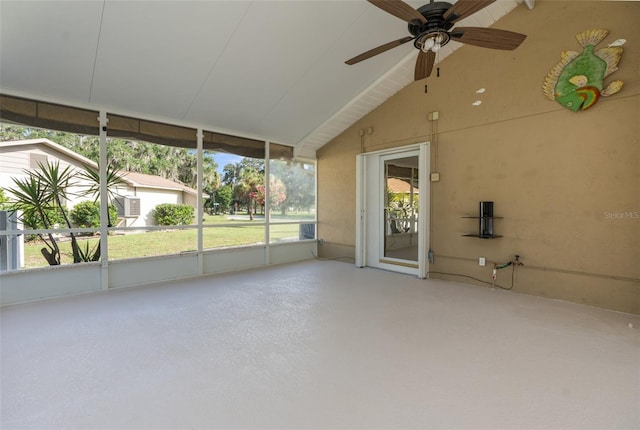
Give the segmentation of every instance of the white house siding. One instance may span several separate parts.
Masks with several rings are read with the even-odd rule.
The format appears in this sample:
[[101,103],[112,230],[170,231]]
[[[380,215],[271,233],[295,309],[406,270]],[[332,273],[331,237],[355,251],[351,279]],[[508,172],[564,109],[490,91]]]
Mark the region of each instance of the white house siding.
[[84,165],[76,160],[49,147],[39,144],[30,144],[26,145],[19,145],[11,147],[0,147],[0,188],[6,189],[16,187],[13,178],[27,178],[25,171],[33,171],[30,165],[31,154],[35,154],[45,156],[50,163],[54,163],[58,162],[61,170],[71,166],[76,173],[74,180],[78,185],[67,188],[71,198],[67,202],[67,207],[71,208],[80,201],[91,200],[92,196],[79,196],[75,195],[86,189],[87,181],[80,180],[77,174],[84,170]]
[[183,199],[183,204],[187,204],[194,207],[195,208],[197,208],[197,195],[190,194],[185,192],[182,193]]
[[14,175],[21,174],[22,170],[29,167],[29,151],[25,151],[24,148],[8,148],[0,147],[0,171],[2,175]]
[[140,187],[136,187],[134,194],[128,196],[140,198],[140,211],[141,215],[135,218],[128,218],[125,224],[129,227],[142,227],[150,225],[157,225],[153,216],[153,210],[157,205],[165,203],[182,204],[182,191],[174,190],[163,190]]
[[25,146],[7,148],[3,147],[0,147],[0,187],[6,189],[13,186],[14,184],[12,177],[25,177],[24,169],[29,169],[29,164],[30,154],[33,152],[43,154],[45,153],[34,145],[23,145]]

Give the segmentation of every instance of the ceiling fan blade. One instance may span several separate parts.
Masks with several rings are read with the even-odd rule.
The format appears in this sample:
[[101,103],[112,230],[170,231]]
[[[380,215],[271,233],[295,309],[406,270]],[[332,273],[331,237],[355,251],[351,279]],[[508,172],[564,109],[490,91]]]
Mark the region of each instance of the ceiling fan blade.
[[453,39],[459,42],[486,48],[506,50],[512,50],[518,47],[524,41],[527,36],[522,34],[505,30],[479,27],[457,27],[452,30],[450,34]]
[[420,50],[416,61],[414,77],[416,81],[429,77],[432,71],[434,65],[435,59],[436,54],[430,50],[426,53]]
[[368,1],[386,12],[399,18],[409,23],[417,20],[418,22],[427,23],[427,20],[416,10],[402,0],[368,0]]
[[452,23],[463,19],[484,8],[494,2],[496,0],[460,0],[447,10],[443,16],[445,20]]
[[352,65],[372,57],[386,51],[403,44],[415,38],[411,36],[407,36],[402,38],[382,45],[367,51],[344,62],[347,64]]

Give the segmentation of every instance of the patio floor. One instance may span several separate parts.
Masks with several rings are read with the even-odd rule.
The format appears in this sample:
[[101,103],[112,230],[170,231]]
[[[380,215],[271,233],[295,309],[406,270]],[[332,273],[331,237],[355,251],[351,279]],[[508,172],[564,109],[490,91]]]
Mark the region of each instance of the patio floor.
[[474,428],[640,428],[640,347],[637,316],[448,281],[428,280],[331,261],[310,261],[244,272],[6,307],[1,309],[1,428],[31,428]]

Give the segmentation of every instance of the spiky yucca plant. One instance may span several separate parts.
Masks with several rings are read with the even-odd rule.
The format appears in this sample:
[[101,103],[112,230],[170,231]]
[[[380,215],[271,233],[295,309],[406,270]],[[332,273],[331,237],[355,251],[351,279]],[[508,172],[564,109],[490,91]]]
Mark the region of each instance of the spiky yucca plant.
[[[29,225],[37,220],[44,229],[52,229],[57,220],[52,219],[52,213],[56,214],[56,218],[62,219],[68,228],[73,228],[66,209],[63,202],[76,195],[92,195],[98,200],[100,191],[98,171],[88,166],[82,172],[78,172],[70,166],[61,169],[59,162],[52,163],[39,163],[39,169],[34,171],[25,170],[26,178],[13,178],[15,187],[7,189],[13,196],[10,205],[10,211],[20,211],[22,220],[30,228],[38,229],[39,225]],[[70,233],[72,252],[74,263],[96,261],[100,260],[100,242],[90,248],[87,242],[81,249],[75,234]],[[61,265],[61,259],[60,250],[56,238],[52,233],[38,235],[46,247],[41,249],[41,253],[50,265]],[[116,194],[112,189],[124,183],[115,168],[107,167],[107,190],[110,202]],[[84,190],[76,194],[69,192],[70,188],[77,185],[76,177],[84,179],[89,183]],[[113,220],[109,219],[109,226]]]
[[[46,184],[39,179],[37,175],[33,175],[32,172],[27,171],[28,175],[26,178],[12,178],[16,187],[7,189],[13,196],[10,206],[10,211],[20,211],[23,222],[27,220],[40,220],[44,229],[51,229],[53,225],[50,217],[51,211],[54,207],[51,201],[47,199],[47,195]],[[61,261],[60,252],[56,239],[52,233],[48,233],[46,236],[42,234],[37,235],[47,247],[41,249],[41,253],[50,265],[59,265]],[[33,225],[27,225],[31,228],[36,228],[39,226]]]
[[[85,190],[81,192],[81,196],[92,196],[94,201],[98,201],[100,197],[100,179],[99,168],[95,169],[90,166],[86,166],[84,171],[80,173],[80,177],[88,182],[89,184]],[[107,195],[108,203],[112,203],[115,197],[119,196],[116,189],[120,186],[126,186],[126,184],[121,177],[119,170],[111,165],[107,165],[106,173]],[[110,228],[113,224],[109,211],[107,211],[108,225]]]

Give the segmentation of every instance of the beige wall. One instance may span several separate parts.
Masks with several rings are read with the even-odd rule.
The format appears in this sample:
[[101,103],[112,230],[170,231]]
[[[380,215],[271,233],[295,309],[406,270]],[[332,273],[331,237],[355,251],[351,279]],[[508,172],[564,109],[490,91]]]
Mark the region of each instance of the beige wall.
[[[479,268],[477,258],[484,255],[489,262],[503,262],[520,253],[526,266],[516,272],[515,291],[566,300],[640,314],[640,219],[635,217],[640,211],[639,110],[640,96],[640,61],[637,48],[640,44],[640,2],[571,2],[538,0],[533,11],[521,5],[493,26],[524,33],[529,36],[516,51],[500,51],[464,46],[440,64],[440,76],[428,78],[428,94],[424,94],[424,81],[408,86],[320,150],[318,154],[318,231],[325,244],[319,250],[321,257],[353,256],[355,241],[355,157],[361,149],[360,130],[373,127],[373,134],[363,136],[365,152],[426,141],[432,141],[432,170],[440,173],[441,181],[432,184],[431,247],[436,255],[431,271],[465,274],[490,281],[491,267]],[[606,80],[620,79],[625,83],[621,93],[602,99],[590,110],[574,114],[542,96],[541,81],[565,50],[581,50],[574,35],[589,28],[607,28],[611,33],[599,48],[621,37],[627,40],[619,70]],[[496,233],[505,236],[491,241],[460,236],[478,230],[474,221],[460,218],[464,215],[475,215],[480,200],[494,200],[496,214],[505,218],[496,222]],[[437,145],[431,135],[432,123],[427,120],[428,112],[439,111]],[[499,284],[510,285],[510,269],[499,272]],[[433,275],[473,283],[466,278]],[[477,98],[483,102],[478,108],[471,105]],[[476,94],[478,88],[486,88],[485,94]]]

